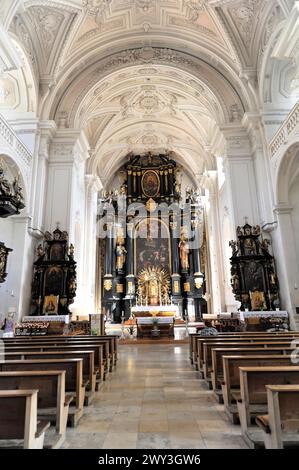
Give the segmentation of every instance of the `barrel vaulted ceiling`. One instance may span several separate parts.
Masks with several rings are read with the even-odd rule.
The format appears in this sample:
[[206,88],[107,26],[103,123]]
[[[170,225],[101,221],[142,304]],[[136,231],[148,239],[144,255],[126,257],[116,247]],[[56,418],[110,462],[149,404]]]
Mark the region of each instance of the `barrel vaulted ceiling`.
[[223,142],[221,130],[225,127],[241,125],[244,113],[255,113],[260,109],[263,92],[259,94],[259,78],[262,73],[267,74],[267,70],[263,70],[263,59],[272,35],[283,22],[294,4],[293,0],[55,0],[1,0],[0,15],[4,27],[25,54],[32,73],[32,86],[38,96],[36,113],[43,120],[54,120],[59,129],[73,128],[85,131],[93,155],[89,164],[92,170],[106,176],[116,168],[129,151],[173,150],[197,174],[215,166],[210,150],[221,152]]

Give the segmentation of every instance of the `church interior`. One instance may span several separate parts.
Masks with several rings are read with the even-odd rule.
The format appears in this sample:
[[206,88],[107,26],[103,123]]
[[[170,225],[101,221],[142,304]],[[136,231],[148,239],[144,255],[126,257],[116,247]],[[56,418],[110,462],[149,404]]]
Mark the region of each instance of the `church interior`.
[[285,449],[299,446],[299,0],[0,0],[0,449]]

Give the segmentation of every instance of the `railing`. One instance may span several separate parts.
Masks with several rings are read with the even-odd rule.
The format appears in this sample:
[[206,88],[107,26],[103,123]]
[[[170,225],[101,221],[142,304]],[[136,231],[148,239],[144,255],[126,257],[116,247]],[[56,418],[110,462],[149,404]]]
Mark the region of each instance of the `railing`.
[[289,115],[275,135],[270,144],[271,157],[273,158],[276,153],[277,153],[281,146],[285,144],[290,136],[299,124],[299,101],[292,110]]
[[24,162],[28,166],[30,166],[32,159],[32,155],[27,148],[14,132],[1,114],[0,115],[0,135],[6,142],[17,154]]

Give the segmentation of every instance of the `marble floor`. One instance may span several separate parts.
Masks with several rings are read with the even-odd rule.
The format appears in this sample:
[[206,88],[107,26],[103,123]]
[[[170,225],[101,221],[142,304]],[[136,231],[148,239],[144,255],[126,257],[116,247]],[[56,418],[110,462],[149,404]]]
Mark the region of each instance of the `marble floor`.
[[93,404],[85,408],[84,415],[75,429],[68,428],[64,448],[123,449],[202,449],[206,448],[233,449],[247,448],[241,437],[240,427],[230,424],[223,411],[223,406],[218,404],[204,382],[198,378],[197,373],[191,368],[188,357],[188,345],[160,344],[119,345],[119,359],[117,368],[109,377],[97,394]]

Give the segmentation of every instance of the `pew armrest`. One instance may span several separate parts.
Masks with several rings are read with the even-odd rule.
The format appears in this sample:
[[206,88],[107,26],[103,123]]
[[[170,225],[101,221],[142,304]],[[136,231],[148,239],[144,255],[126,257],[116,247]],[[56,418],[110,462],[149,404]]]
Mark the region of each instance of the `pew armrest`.
[[37,438],[41,436],[48,428],[49,430],[50,425],[50,421],[44,420],[38,420],[37,423],[37,430],[35,436]]
[[73,399],[73,396],[67,395],[66,397],[65,395],[65,400],[64,405],[67,406],[70,404]]
[[271,432],[271,430],[269,424],[269,416],[267,415],[261,415],[256,417],[256,423],[265,433],[270,434]]
[[236,390],[233,390],[231,394],[233,398],[236,402],[241,402],[242,400],[241,394],[240,391]]

